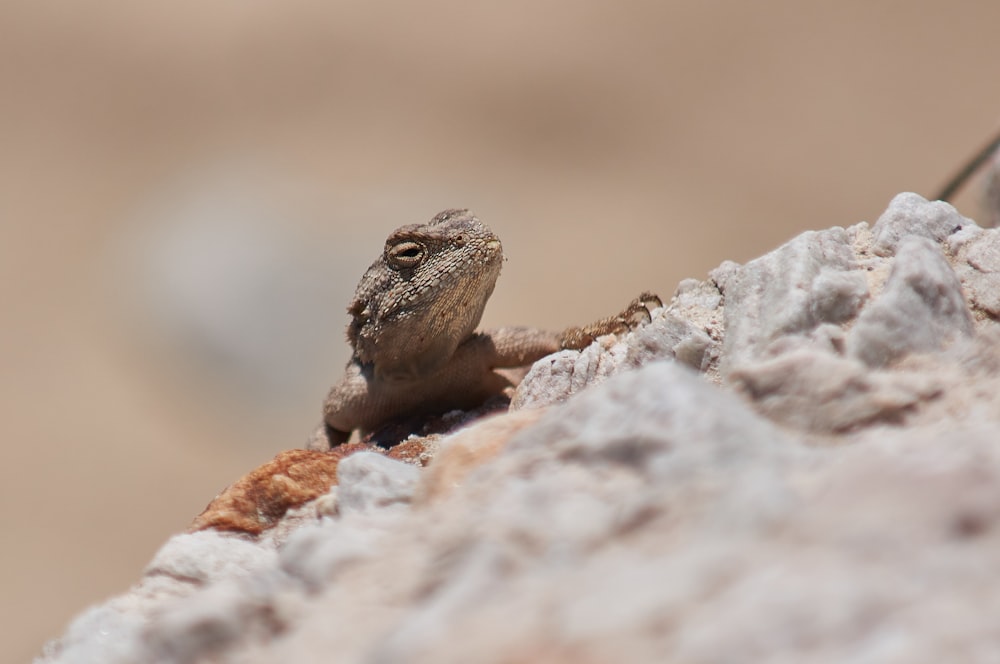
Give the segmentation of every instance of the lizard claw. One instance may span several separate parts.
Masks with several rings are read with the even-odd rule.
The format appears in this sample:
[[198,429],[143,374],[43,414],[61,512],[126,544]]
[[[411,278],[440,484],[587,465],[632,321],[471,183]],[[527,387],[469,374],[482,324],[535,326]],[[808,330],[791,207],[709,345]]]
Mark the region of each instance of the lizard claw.
[[646,291],[639,295],[636,299],[632,301],[620,315],[620,318],[624,319],[630,331],[641,325],[651,322],[651,314],[652,310],[663,306],[660,297],[654,293]]
[[636,298],[632,305],[640,303],[649,311],[663,306],[662,299],[655,293],[649,291],[645,291]]

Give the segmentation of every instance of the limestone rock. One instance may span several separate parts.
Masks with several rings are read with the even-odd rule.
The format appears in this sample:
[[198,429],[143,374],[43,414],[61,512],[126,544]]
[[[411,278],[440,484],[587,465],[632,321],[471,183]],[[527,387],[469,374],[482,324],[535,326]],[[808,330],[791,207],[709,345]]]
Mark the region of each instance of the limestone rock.
[[757,403],[759,410],[776,421],[803,430],[827,433],[849,430],[860,425],[878,421],[898,422],[906,410],[940,393],[940,388],[934,380],[921,374],[917,375],[870,371],[859,361],[810,348],[801,348],[761,362],[743,366],[729,375],[733,385]]
[[914,193],[902,193],[894,197],[886,210],[879,218],[872,230],[874,238],[872,250],[879,256],[889,256],[895,253],[903,239],[910,237],[923,237],[936,242],[940,242],[956,231],[974,222],[958,213],[952,205],[942,201],[931,202]]
[[418,469],[412,465],[388,458],[383,455],[370,452],[360,452],[347,457],[337,467],[338,500],[340,513],[367,511],[396,504],[408,503],[414,492],[419,474]]
[[983,230],[973,224],[950,236],[948,244],[949,248],[958,258],[956,272],[968,291],[970,301],[972,305],[989,316],[995,318],[1000,317],[1000,230],[994,228]]
[[909,237],[898,244],[896,259],[883,292],[859,317],[847,341],[848,353],[874,367],[882,366],[908,353],[938,350],[957,336],[970,336],[973,331],[972,319],[964,300],[960,282],[938,246],[924,237]]
[[723,371],[765,355],[770,345],[783,337],[807,334],[823,323],[839,324],[846,322],[858,312],[868,296],[867,280],[855,258],[848,233],[841,227],[824,231],[803,233],[782,247],[741,267],[728,277],[722,290],[725,297],[725,338],[723,350]]
[[[654,310],[651,322],[619,339],[612,338],[599,340],[581,351],[562,351],[536,362],[518,387],[511,404],[511,409],[536,408],[563,401],[585,388],[596,384],[621,371],[635,368],[658,359],[673,359],[699,370],[706,370],[716,359],[716,344],[705,329],[690,321],[679,317],[670,308]],[[712,289],[714,296],[688,305],[715,309],[719,305],[720,297],[719,292]]]

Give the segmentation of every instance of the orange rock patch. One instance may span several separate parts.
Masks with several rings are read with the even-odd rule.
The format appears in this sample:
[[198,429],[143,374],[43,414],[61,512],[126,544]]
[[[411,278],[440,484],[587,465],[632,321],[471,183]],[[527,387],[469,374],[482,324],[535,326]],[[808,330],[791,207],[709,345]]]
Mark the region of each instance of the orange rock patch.
[[342,459],[356,451],[382,451],[370,445],[358,443],[342,445],[327,451],[297,449],[287,450],[249,473],[219,494],[193,522],[189,528],[190,532],[213,528],[217,530],[241,532],[256,535],[272,527],[290,509],[323,495],[335,484],[337,467]]

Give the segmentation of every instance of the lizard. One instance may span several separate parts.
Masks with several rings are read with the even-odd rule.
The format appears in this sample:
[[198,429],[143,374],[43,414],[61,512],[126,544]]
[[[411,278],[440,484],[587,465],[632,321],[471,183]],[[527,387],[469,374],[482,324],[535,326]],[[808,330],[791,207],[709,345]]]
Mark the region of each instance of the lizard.
[[663,305],[659,297],[646,291],[620,313],[584,327],[573,327],[558,333],[527,327],[503,327],[491,330],[476,331],[505,259],[499,237],[466,209],[449,209],[438,214],[427,223],[401,226],[388,236],[382,254],[365,272],[347,309],[351,317],[346,334],[353,351],[341,380],[332,387],[323,405],[323,421],[307,444],[310,449],[327,449],[347,441],[353,430],[363,435],[399,418],[475,408],[495,396],[511,392],[532,362],[562,349],[582,349],[600,336],[625,332],[650,319],[650,309]]

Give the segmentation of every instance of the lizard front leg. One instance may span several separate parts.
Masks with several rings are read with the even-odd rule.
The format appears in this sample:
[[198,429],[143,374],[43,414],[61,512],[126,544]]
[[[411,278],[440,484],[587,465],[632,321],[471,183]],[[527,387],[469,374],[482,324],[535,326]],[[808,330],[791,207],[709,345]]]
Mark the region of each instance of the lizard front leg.
[[559,333],[525,327],[505,327],[479,333],[493,341],[493,366],[497,368],[513,368],[528,365],[547,355],[564,349],[579,350],[593,342],[596,338],[610,334],[623,334],[651,321],[651,310],[662,306],[662,300],[658,295],[647,291],[639,295],[620,313],[581,327],[570,327]]
[[656,294],[647,291],[642,293],[634,300],[619,314],[605,318],[583,327],[571,327],[563,331],[559,338],[560,349],[579,350],[587,346],[599,337],[611,334],[620,334],[628,332],[643,324],[650,322],[652,310],[662,306],[662,300]]
[[526,367],[538,360],[561,349],[559,333],[529,327],[510,326],[483,331],[477,334],[489,347],[490,357],[488,361],[490,368],[511,368]]

